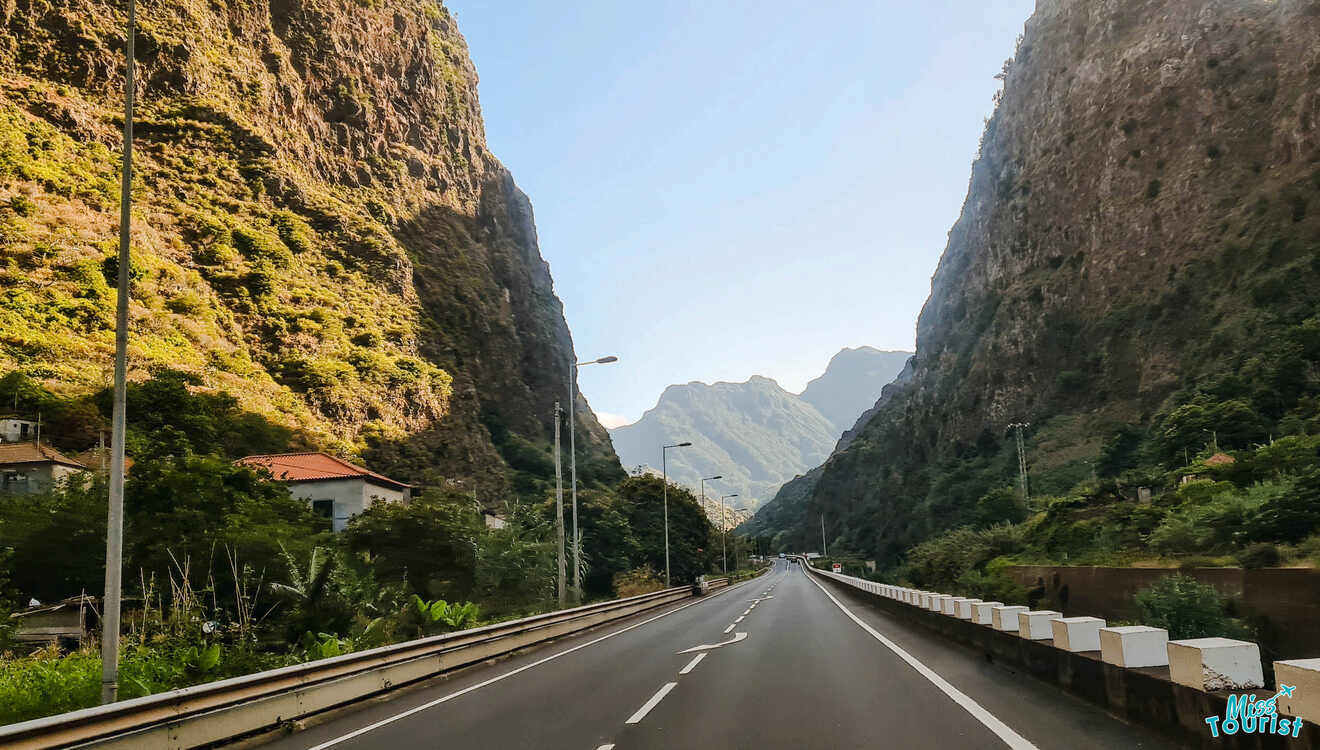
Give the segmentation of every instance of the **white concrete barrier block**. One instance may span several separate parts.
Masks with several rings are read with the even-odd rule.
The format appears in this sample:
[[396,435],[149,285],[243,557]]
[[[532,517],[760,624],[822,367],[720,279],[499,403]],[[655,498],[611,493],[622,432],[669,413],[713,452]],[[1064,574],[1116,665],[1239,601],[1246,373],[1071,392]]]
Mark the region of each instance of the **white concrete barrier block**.
[[937,594],[932,597],[930,610],[934,612],[942,612],[944,606],[944,602],[952,596],[949,595],[941,594]]
[[1018,613],[1028,611],[1029,607],[1013,605],[1000,605],[992,608],[992,625],[995,630],[1010,632],[1016,632],[1019,626]]
[[993,608],[1003,606],[1003,602],[993,601],[983,601],[974,605],[972,609],[972,621],[976,624],[989,626],[993,626]]
[[1171,679],[1176,683],[1208,692],[1220,690],[1239,690],[1264,687],[1263,671],[1258,644],[1227,638],[1211,637],[1168,642],[1168,655]]
[[1100,647],[1099,630],[1106,626],[1106,621],[1100,618],[1083,616],[1061,618],[1050,622],[1053,630],[1053,644],[1060,649],[1071,652],[1098,651]]
[[1104,662],[1126,668],[1164,666],[1169,664],[1167,645],[1168,635],[1166,630],[1147,626],[1116,626],[1100,628],[1099,633],[1101,655]]
[[975,605],[982,603],[982,600],[975,598],[964,598],[958,604],[957,610],[955,614],[959,619],[968,620],[973,619],[973,613]]
[[919,596],[916,605],[923,609],[929,609],[930,605],[930,599],[933,594],[930,592],[923,592],[919,592]]
[[957,604],[966,598],[962,597],[951,596],[943,601],[942,606],[942,613],[953,617],[956,613]]
[[1301,718],[1320,725],[1320,658],[1274,661],[1276,684],[1276,690],[1282,690],[1285,684],[1294,689],[1291,696],[1285,695],[1279,697],[1276,704],[1280,712],[1287,715]]
[[1019,626],[1018,630],[1021,637],[1031,640],[1045,640],[1053,638],[1052,621],[1062,618],[1062,612],[1046,610],[1038,611],[1024,611],[1018,613]]

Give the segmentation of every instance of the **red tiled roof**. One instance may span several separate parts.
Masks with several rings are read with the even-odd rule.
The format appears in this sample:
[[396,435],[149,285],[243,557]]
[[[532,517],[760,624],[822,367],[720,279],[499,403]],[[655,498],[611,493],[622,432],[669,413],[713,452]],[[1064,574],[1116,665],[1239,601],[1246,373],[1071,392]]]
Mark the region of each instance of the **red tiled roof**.
[[20,442],[18,443],[0,443],[0,465],[11,465],[50,462],[84,470],[89,467],[67,457],[46,445],[39,445],[34,442]]
[[402,483],[322,452],[270,454],[248,456],[236,461],[236,464],[266,468],[275,479],[283,481],[317,481],[360,478],[366,478],[382,485],[402,490],[409,486]]

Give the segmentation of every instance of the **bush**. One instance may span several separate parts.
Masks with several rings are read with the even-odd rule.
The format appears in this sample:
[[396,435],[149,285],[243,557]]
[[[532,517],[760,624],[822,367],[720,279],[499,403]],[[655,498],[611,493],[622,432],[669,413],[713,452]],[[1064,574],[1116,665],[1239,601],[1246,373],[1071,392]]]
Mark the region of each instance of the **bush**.
[[10,199],[8,204],[11,210],[20,217],[30,217],[34,215],[36,211],[36,203],[29,197],[22,194],[16,194]]
[[614,588],[620,598],[649,593],[664,589],[664,582],[648,564],[629,571],[616,574],[614,578]]
[[246,257],[255,261],[260,260],[268,261],[278,268],[287,268],[293,261],[292,251],[279,238],[264,231],[257,230],[247,226],[239,226],[234,229],[232,234],[235,247]]
[[289,211],[279,211],[271,218],[280,239],[289,250],[296,254],[304,253],[314,248],[314,234],[310,226],[299,216]]
[[1263,541],[1290,542],[1298,541],[1320,530],[1320,471],[1313,471],[1298,479],[1291,492],[1283,492],[1262,503],[1259,508],[1246,522],[1244,531],[1248,539]]
[[1280,564],[1281,558],[1279,550],[1275,545],[1268,543],[1257,543],[1251,545],[1237,555],[1237,560],[1242,567],[1248,569],[1255,569],[1276,567]]
[[1213,587],[1183,575],[1174,575],[1162,579],[1136,593],[1133,598],[1141,616],[1141,624],[1167,629],[1170,639],[1181,639],[1218,636],[1241,636],[1246,634],[1244,625],[1226,615],[1226,599]]

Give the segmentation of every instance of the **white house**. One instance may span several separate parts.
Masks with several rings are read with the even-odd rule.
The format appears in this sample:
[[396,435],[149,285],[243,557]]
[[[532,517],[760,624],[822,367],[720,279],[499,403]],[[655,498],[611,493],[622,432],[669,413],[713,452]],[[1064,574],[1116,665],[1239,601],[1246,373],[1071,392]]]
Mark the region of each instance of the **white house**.
[[410,495],[410,486],[322,452],[273,454],[249,456],[238,460],[238,464],[267,469],[274,479],[287,483],[294,497],[307,500],[315,511],[330,521],[332,529],[336,532],[342,531],[352,516],[379,502],[396,503],[408,502]]
[[14,416],[0,417],[0,443],[16,443],[34,440],[36,436],[36,422],[19,418]]
[[49,447],[35,442],[0,442],[0,494],[21,494],[47,491],[71,475],[86,471],[87,467]]

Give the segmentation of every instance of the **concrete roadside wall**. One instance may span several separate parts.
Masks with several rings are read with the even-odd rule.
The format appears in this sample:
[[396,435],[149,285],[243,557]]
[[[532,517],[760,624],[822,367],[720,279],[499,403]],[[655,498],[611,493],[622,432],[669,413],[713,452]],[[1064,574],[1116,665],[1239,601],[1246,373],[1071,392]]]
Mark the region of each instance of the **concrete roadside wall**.
[[1267,660],[1309,657],[1320,652],[1320,571],[1309,569],[1282,569],[1200,568],[1186,569],[1043,566],[1012,566],[1004,569],[1014,580],[1030,590],[1042,585],[1050,604],[1068,615],[1093,615],[1111,620],[1138,619],[1132,595],[1169,575],[1183,574],[1215,587],[1220,593],[1235,600],[1237,612],[1258,630],[1257,639],[1266,652]]

